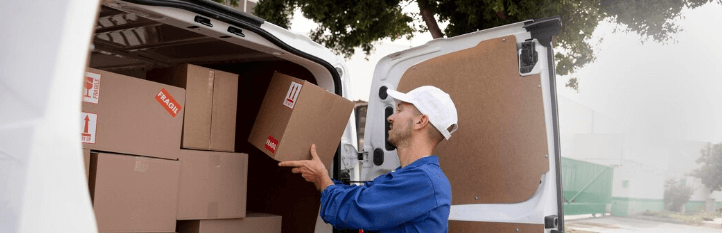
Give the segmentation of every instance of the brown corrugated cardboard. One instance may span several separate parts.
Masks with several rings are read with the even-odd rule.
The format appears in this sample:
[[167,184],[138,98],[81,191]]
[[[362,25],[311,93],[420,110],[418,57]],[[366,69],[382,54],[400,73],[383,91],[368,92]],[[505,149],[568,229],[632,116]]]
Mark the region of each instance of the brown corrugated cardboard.
[[282,217],[275,215],[259,213],[250,213],[249,211],[246,218],[240,219],[229,219],[207,220],[178,221],[177,230],[180,233],[280,233],[281,229]]
[[277,161],[300,160],[311,159],[309,149],[311,144],[315,144],[319,157],[328,168],[335,153],[345,126],[349,119],[353,106],[353,102],[325,90],[309,82],[276,72],[273,77],[267,91],[248,140],[253,145]]
[[86,180],[90,179],[89,178],[90,162],[90,149],[83,149],[83,155],[85,168]]
[[83,126],[82,138],[84,148],[96,150],[173,159],[177,158],[179,152],[183,117],[183,108],[185,101],[185,91],[181,88],[171,86],[95,69],[87,68],[83,97],[81,122]]
[[155,70],[148,72],[147,79],[187,89],[186,90],[185,118],[183,127],[182,148],[233,152],[235,140],[235,126],[238,90],[238,75],[221,71],[188,64],[175,67]]
[[214,152],[207,151],[182,150],[179,157],[181,164],[180,186],[178,194],[177,220],[196,219],[209,219],[242,218],[246,217],[246,194],[248,167],[248,155],[240,153]]
[[91,153],[91,168],[89,185],[99,232],[174,232],[175,228],[180,167],[180,161],[125,155],[102,153]]
[[529,199],[539,188],[540,177],[549,170],[548,151],[543,96],[543,91],[540,87],[542,80],[538,74],[522,77],[519,72],[516,42],[515,36],[511,35],[501,38],[486,40],[471,48],[447,54],[421,62],[406,70],[397,87],[398,91],[407,92],[417,87],[427,85],[435,86],[449,93],[457,108],[459,128],[448,141],[441,142],[434,152],[439,155],[440,164],[451,185],[453,197],[452,204],[518,203]]

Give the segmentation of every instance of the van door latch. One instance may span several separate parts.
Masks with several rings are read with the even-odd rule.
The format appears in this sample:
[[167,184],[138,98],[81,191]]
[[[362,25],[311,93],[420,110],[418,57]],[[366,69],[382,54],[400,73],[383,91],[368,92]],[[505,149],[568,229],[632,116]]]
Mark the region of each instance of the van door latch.
[[519,70],[522,74],[531,72],[538,60],[538,54],[535,49],[535,43],[532,41],[524,41],[521,45],[519,56],[519,66],[520,66]]

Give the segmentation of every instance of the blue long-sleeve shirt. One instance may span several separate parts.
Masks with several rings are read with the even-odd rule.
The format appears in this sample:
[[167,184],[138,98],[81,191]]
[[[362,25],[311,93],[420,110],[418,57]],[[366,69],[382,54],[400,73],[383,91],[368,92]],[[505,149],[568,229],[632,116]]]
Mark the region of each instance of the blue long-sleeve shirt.
[[419,159],[403,168],[399,167],[394,171],[378,177],[362,186],[353,186],[334,181],[335,185],[328,186],[321,194],[321,209],[320,214],[323,220],[337,228],[348,229],[362,229],[371,231],[390,232],[447,232],[451,201],[451,188],[448,180],[440,168],[437,157],[433,155]]

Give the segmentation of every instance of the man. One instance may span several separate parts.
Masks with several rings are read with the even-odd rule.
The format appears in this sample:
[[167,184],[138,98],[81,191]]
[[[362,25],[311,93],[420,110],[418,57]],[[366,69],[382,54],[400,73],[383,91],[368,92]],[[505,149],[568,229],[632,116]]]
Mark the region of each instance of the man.
[[350,186],[331,179],[325,167],[316,154],[315,145],[311,145],[312,160],[280,162],[279,166],[294,167],[291,172],[300,173],[308,181],[314,183],[317,189],[322,192],[320,214],[323,220],[337,228],[348,229],[360,229],[384,232],[447,232],[451,200],[451,186],[439,166],[438,157],[432,154],[436,145],[444,139],[448,139],[457,128],[457,111],[449,95],[436,87],[423,86],[406,93],[389,90],[387,94],[396,100],[396,112],[387,119],[390,124],[389,141],[396,146],[401,166],[394,171],[378,177],[362,186]]

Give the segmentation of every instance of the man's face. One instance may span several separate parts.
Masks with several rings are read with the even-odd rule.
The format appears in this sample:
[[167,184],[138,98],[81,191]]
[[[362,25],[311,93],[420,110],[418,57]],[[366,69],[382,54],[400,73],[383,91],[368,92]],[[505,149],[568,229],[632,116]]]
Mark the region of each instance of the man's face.
[[389,140],[394,146],[398,146],[403,144],[408,141],[413,130],[413,123],[415,115],[415,111],[414,106],[410,104],[405,102],[397,101],[396,112],[387,118],[388,122],[390,123],[389,130]]

